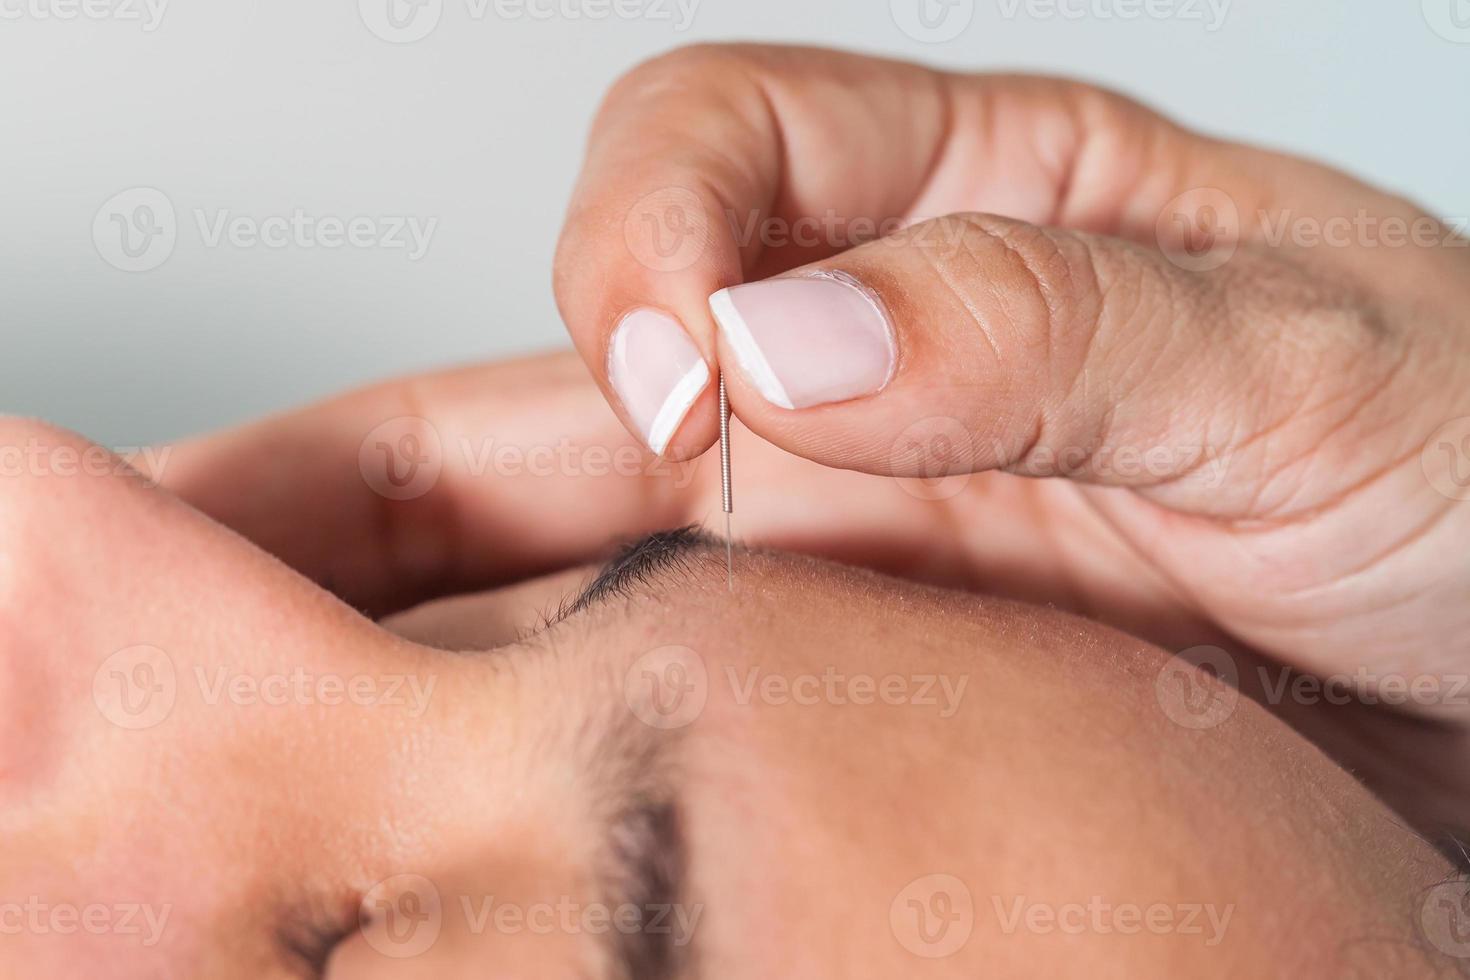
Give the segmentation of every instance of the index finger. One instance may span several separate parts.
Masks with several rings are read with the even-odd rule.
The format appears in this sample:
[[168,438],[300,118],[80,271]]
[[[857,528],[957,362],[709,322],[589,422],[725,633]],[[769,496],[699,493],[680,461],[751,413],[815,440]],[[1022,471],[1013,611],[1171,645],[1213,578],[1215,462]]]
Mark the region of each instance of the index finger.
[[[717,433],[713,378],[715,326],[706,304],[718,288],[822,258],[883,232],[880,218],[907,213],[935,164],[946,133],[948,102],[941,75],[917,66],[813,49],[704,46],[677,51],[637,68],[613,88],[600,111],[558,249],[555,280],[558,304],[579,350],[622,420],[653,452],[687,458],[709,447]],[[801,218],[825,214],[843,227],[796,226]]]

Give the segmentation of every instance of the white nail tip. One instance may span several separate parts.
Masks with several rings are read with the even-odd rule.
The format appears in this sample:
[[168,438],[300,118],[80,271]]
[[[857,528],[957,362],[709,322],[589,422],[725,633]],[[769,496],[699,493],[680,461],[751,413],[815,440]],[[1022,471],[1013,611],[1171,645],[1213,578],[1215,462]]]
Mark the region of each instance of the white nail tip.
[[716,292],[709,297],[709,306],[721,330],[730,344],[745,375],[757,388],[766,400],[784,409],[793,409],[794,405],[754,338],[726,288]]
[[651,450],[658,455],[662,454],[696,399],[708,384],[710,373],[704,361],[700,360],[680,378],[662,404],[649,427],[647,439]]

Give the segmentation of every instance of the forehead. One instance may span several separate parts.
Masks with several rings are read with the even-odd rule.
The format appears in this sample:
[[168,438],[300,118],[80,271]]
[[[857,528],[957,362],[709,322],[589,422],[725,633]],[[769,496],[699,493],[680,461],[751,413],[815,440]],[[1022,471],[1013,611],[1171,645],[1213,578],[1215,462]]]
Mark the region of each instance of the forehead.
[[[1131,942],[1107,955],[1137,957],[1140,969],[1204,974],[1260,956],[1263,969],[1300,937],[1282,907],[1282,881],[1295,881],[1319,901],[1319,950],[1388,923],[1402,933],[1414,882],[1431,878],[1438,860],[1395,828],[1391,817],[1349,777],[1248,701],[1220,729],[1202,733],[1179,726],[1159,703],[1155,683],[1167,655],[1114,631],[1035,608],[937,593],[783,555],[746,555],[737,568],[737,595],[724,590],[723,569],[650,578],[640,591],[588,611],[570,647],[607,665],[606,698],[645,727],[679,740],[678,786],[687,821],[695,894],[720,897],[720,914],[705,919],[703,938],[712,961],[750,969],[753,952],[745,936],[774,937],[761,948],[781,955],[765,967],[810,975],[905,975],[918,961],[896,922],[906,897],[921,903],[941,892],[994,924],[998,911],[1067,908],[1097,895],[1113,904],[1217,912],[1214,929],[1231,928],[1228,952],[1205,946],[1198,930]],[[1043,961],[1066,975],[1097,936],[1067,946],[1040,934],[992,932],[974,937],[968,951],[1023,972]],[[1320,858],[1343,833],[1377,839],[1379,873],[1398,882],[1391,900],[1345,888]]]

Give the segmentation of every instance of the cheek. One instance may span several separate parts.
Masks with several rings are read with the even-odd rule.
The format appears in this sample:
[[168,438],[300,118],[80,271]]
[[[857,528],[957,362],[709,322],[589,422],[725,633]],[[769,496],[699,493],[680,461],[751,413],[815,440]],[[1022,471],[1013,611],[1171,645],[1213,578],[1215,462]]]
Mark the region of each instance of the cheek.
[[[5,950],[0,973],[9,976],[3,965],[22,966],[26,976],[141,978],[177,974],[182,965],[197,963],[210,947],[204,920],[210,916],[210,899],[185,865],[164,866],[141,853],[93,852],[85,839],[63,843],[24,839],[7,856],[7,868],[0,876],[0,949]],[[29,858],[26,854],[46,854],[46,858]]]
[[26,642],[19,625],[0,614],[0,813],[30,798],[55,776],[67,747],[66,738],[76,726],[69,724],[63,696],[66,674],[45,660],[26,655],[26,650],[36,648]]
[[26,551],[8,539],[0,559],[0,820],[6,810],[35,800],[62,774],[68,761],[85,756],[93,736],[106,735],[105,715],[94,692],[94,677],[102,671],[103,660],[114,647],[100,642],[85,629],[74,583],[50,561],[20,560],[13,551],[25,556]]
[[383,829],[357,799],[365,769],[319,725],[278,715],[268,724],[241,725],[239,719],[215,718],[213,725],[193,725],[182,710],[152,730],[128,731],[80,715],[68,722],[69,738],[56,746],[57,763],[6,774],[0,806],[0,977],[15,963],[30,976],[85,977],[236,976],[236,967],[204,970],[201,964],[228,948],[234,964],[266,959],[282,912],[293,903],[312,904],[318,889],[326,905],[337,886],[356,889],[347,872],[382,847]]

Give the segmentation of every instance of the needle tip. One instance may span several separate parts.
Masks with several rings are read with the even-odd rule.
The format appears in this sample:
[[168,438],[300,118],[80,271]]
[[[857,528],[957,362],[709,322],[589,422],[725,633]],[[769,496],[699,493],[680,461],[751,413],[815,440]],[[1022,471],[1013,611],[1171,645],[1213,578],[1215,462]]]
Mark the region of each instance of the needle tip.
[[729,591],[733,593],[733,549],[731,531],[731,516],[729,512],[726,512],[726,536],[727,558],[727,586]]

